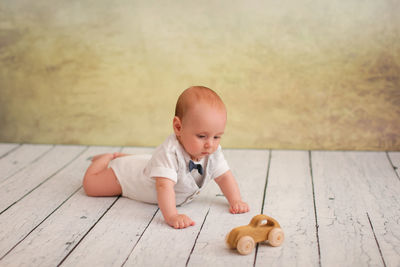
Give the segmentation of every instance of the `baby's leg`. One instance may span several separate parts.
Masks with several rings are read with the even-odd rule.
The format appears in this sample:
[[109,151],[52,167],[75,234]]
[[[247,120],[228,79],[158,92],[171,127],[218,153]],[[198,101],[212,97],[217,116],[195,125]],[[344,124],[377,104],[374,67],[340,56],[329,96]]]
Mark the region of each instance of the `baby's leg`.
[[87,170],[85,174],[83,182],[83,186],[85,191],[88,196],[114,196],[121,195],[122,191],[121,187],[114,172],[111,168],[108,168],[108,165],[111,160],[115,158],[115,154],[104,154],[99,156],[94,159],[92,163]]

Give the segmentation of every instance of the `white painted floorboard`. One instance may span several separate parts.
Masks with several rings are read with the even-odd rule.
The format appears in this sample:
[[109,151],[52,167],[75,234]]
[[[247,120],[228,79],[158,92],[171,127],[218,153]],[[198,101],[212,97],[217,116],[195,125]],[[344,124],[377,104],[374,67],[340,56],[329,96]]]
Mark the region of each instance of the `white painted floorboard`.
[[312,154],[312,161],[313,177],[315,189],[315,198],[317,211],[318,229],[321,252],[321,265],[326,266],[383,266],[383,262],[372,231],[368,218],[365,204],[363,201],[362,190],[359,190],[362,185],[361,177],[362,175],[356,161],[351,160],[349,153],[341,152],[316,152]]
[[28,164],[32,164],[34,161],[38,159],[50,150],[54,146],[48,145],[29,145],[25,144],[18,147],[14,150],[9,152],[7,156],[0,159],[0,183],[6,180],[11,176],[27,166]]
[[[211,266],[400,266],[400,152],[358,152],[238,150],[225,149],[224,153],[239,184],[244,200],[250,204],[251,212],[235,216],[229,213],[228,204],[214,182],[193,202],[177,209],[195,219],[196,225],[183,230],[176,230],[166,225],[157,206],[117,197],[103,198],[92,198],[85,195],[81,186],[83,174],[90,163],[87,158],[96,154],[118,151],[135,154],[152,153],[154,148],[61,146],[56,145],[0,144],[0,266]],[[243,256],[225,246],[225,236],[232,228],[249,223],[250,219],[261,212],[278,219],[285,233],[285,241],[281,247],[272,247],[264,243],[259,244],[250,255]]]
[[277,219],[285,233],[286,237],[284,245],[277,248],[271,247],[265,244],[260,244],[258,250],[256,266],[318,266],[319,259],[318,252],[318,242],[316,233],[312,183],[310,168],[309,153],[306,151],[272,151],[270,167],[264,207],[264,212]]
[[7,154],[16,149],[20,146],[19,144],[7,143],[0,143],[0,160],[3,156],[4,158]]
[[389,159],[390,159],[397,174],[397,176],[400,180],[400,152],[389,152],[388,155]]
[[[32,190],[50,178],[78,156],[80,152],[82,152],[84,148],[80,146],[56,146],[36,160],[34,163],[31,163],[22,170],[15,174],[10,178],[0,183],[0,212],[4,211],[7,208],[20,199]],[[23,154],[19,154],[19,157],[23,157]]]

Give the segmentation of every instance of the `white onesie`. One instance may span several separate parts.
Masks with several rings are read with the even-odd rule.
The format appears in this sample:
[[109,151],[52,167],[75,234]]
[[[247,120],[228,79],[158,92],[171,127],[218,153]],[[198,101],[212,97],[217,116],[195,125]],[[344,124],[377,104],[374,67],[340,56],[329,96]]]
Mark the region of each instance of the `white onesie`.
[[192,201],[205,187],[211,180],[216,178],[228,171],[229,167],[224,157],[220,145],[214,153],[208,156],[201,162],[203,166],[204,172],[202,177],[198,177],[197,170],[193,170],[189,173],[189,166],[190,156],[180,144],[175,135],[176,134],[172,134],[158,147],[152,155],[134,155],[116,158],[110,162],[110,167],[113,169],[122,188],[122,196],[149,203],[157,204],[157,194],[155,184],[155,177],[161,177],[170,179],[176,183],[174,187],[176,198],[176,204],[179,206]]

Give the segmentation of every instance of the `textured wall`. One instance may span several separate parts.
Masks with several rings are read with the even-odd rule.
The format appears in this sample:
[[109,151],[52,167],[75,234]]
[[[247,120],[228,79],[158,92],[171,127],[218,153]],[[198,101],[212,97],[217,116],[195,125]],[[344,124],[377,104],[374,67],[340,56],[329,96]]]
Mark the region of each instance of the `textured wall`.
[[366,1],[357,0],[335,1],[302,0],[270,1],[147,1],[64,0],[54,1],[3,0],[0,4],[0,141],[12,142],[102,144],[115,145],[158,145],[171,131],[171,123],[176,99],[180,92],[191,85],[204,85],[215,89],[225,101],[229,112],[228,125],[223,142],[226,147],[282,148],[291,149],[329,149],[400,150],[400,15],[400,3],[394,0]]

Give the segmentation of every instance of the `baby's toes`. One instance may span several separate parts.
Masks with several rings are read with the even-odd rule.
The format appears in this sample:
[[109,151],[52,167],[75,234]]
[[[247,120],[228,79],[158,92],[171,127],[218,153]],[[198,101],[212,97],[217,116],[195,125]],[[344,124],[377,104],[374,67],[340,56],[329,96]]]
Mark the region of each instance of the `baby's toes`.
[[231,206],[230,208],[230,212],[233,214],[236,214],[238,211],[238,209],[236,205],[235,206]]

